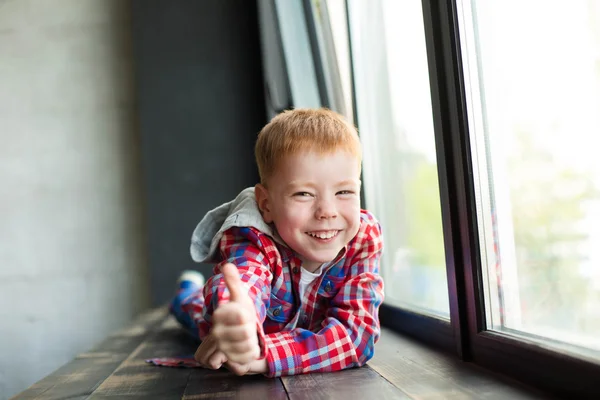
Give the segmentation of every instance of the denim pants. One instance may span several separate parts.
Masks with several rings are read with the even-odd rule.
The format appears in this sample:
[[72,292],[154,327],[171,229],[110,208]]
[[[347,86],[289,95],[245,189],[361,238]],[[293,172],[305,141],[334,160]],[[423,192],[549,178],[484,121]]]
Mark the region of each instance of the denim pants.
[[182,281],[178,290],[169,305],[169,311],[187,332],[191,334],[195,339],[200,340],[199,335],[198,328],[192,317],[192,309],[196,312],[204,307],[204,300],[201,287],[190,281]]

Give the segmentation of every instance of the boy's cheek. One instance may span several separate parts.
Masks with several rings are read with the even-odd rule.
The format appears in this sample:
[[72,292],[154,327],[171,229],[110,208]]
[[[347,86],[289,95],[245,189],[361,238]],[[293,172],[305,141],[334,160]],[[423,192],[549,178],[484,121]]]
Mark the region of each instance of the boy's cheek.
[[306,207],[300,206],[296,207],[292,207],[286,211],[284,218],[289,227],[297,227],[301,226],[306,221],[308,217],[307,218],[308,213]]

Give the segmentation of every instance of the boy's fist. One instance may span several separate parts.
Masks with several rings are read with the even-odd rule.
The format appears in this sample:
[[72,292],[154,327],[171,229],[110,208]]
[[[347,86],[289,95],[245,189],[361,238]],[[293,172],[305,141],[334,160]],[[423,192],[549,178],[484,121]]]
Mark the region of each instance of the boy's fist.
[[223,365],[233,373],[240,376],[250,374],[256,374],[265,373],[268,371],[268,367],[266,359],[252,361],[246,364],[240,364],[228,361],[224,353],[217,349],[215,337],[210,333],[202,342],[195,354],[196,361],[200,363],[202,367],[216,370],[222,367]]
[[230,294],[230,301],[217,307],[213,314],[213,326],[210,334],[215,338],[218,350],[222,352],[230,363],[247,364],[258,359],[260,352],[260,347],[258,341],[256,309],[251,298],[242,284],[237,267],[229,262],[221,267],[225,282]]
[[202,367],[216,370],[220,368],[223,364],[227,362],[227,359],[223,352],[219,351],[217,347],[217,341],[213,335],[209,334],[202,342],[198,348],[194,356],[195,360],[202,365]]

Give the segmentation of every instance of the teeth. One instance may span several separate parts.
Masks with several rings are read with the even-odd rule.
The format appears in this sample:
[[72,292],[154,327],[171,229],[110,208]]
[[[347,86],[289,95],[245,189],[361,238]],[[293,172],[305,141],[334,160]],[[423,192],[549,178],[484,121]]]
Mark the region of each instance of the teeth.
[[336,230],[331,230],[333,231],[315,232],[307,232],[307,234],[313,237],[319,238],[322,239],[329,239],[333,237],[337,234],[338,231]]

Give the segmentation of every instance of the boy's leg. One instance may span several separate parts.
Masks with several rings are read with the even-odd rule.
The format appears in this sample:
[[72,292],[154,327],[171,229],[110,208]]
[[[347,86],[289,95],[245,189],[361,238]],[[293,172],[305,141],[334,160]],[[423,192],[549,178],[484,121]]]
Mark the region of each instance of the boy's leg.
[[204,283],[204,277],[199,272],[193,271],[184,271],[178,280],[178,288],[176,293],[169,306],[169,311],[177,320],[194,338],[199,339],[198,327],[192,318],[192,309],[196,313],[204,307],[204,299],[202,291]]

